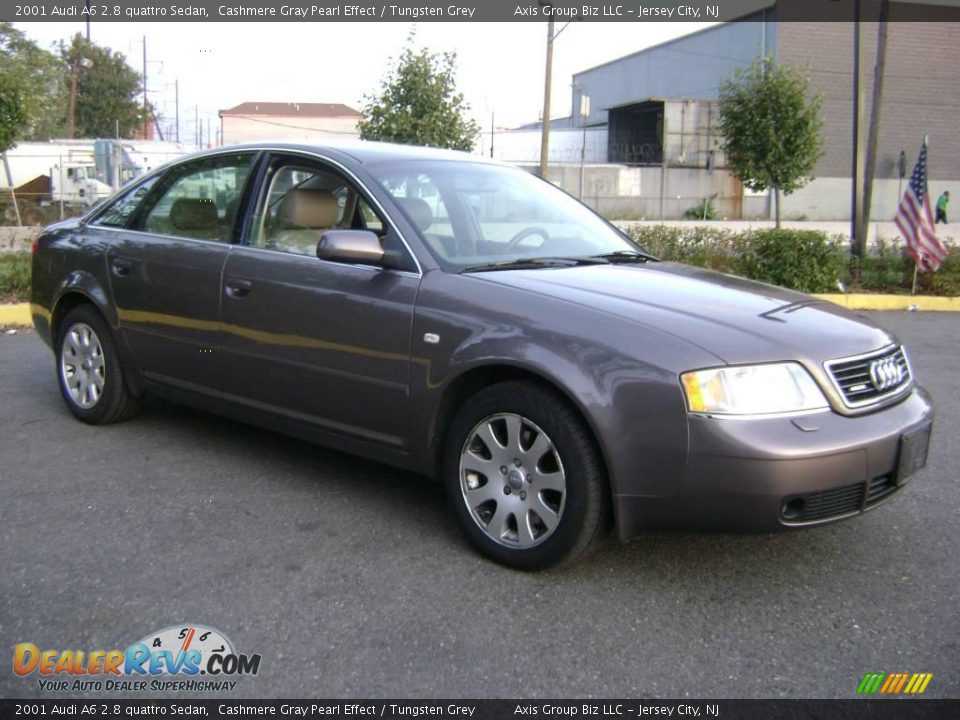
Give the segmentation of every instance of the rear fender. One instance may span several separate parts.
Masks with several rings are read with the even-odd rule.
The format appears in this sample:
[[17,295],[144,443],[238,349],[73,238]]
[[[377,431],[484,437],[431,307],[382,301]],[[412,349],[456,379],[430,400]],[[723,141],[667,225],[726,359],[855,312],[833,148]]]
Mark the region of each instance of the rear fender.
[[113,330],[117,330],[119,326],[119,320],[116,312],[110,302],[108,292],[94,275],[84,270],[75,270],[66,276],[56,290],[51,321],[51,331],[55,337],[57,330],[57,323],[62,319],[61,312],[64,306],[64,299],[72,294],[78,294],[83,296],[96,307]]

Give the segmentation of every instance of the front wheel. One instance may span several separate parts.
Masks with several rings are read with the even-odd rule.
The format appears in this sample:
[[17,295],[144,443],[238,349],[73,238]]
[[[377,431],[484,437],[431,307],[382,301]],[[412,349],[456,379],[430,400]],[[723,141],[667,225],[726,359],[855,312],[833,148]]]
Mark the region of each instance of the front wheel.
[[56,343],[57,372],[61,393],[69,410],[81,421],[92,424],[106,424],[118,421],[132,414],[137,406],[137,400],[129,391],[109,327],[95,308],[90,305],[79,305],[68,312],[61,324]]
[[480,551],[502,564],[525,570],[543,569],[571,561],[589,549],[602,534],[607,522],[607,490],[604,468],[591,434],[577,411],[558,395],[533,383],[513,381],[496,384],[474,395],[456,416],[448,434],[445,451],[444,478],[448,499],[464,532]]

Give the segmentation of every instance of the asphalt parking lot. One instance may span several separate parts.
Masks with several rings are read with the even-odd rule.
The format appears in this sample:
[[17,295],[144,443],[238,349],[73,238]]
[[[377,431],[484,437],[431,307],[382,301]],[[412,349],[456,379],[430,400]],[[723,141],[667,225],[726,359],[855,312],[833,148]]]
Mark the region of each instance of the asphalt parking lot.
[[156,630],[180,623],[202,623],[224,631],[241,652],[262,654],[260,674],[240,681],[233,697],[716,697],[852,697],[865,672],[933,672],[926,697],[960,697],[960,443],[960,314],[874,314],[901,337],[910,351],[914,370],[933,395],[938,413],[928,466],[898,498],[855,520],[804,532],[766,536],[655,534],[623,547],[612,540],[590,559],[562,572],[529,575],[507,570],[477,556],[461,537],[437,487],[413,475],[156,400],[132,421],[99,429],[73,421],[58,395],[51,353],[31,331],[0,337],[0,638],[0,697],[56,697],[39,691],[36,674],[24,680],[11,673],[13,645],[28,641],[43,649],[120,649]]

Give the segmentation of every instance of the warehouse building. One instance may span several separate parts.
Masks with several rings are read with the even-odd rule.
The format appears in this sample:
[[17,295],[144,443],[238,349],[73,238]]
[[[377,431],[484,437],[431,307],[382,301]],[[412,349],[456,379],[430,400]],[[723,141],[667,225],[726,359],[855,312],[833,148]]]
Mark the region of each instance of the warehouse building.
[[[853,122],[854,3],[831,0],[779,1],[729,23],[720,24],[577,73],[572,79],[571,116],[574,126],[589,128],[592,140],[586,161],[613,163],[639,170],[630,187],[641,187],[640,201],[632,203],[633,214],[650,218],[681,216],[686,209],[712,194],[720,215],[731,217],[763,217],[771,211],[769,197],[745,192],[727,173],[715,128],[720,85],[765,54],[805,74],[813,92],[822,95],[824,151],[808,187],[784,199],[783,217],[832,220],[849,218],[850,207]],[[960,45],[957,41],[960,16],[957,7],[919,6],[893,2],[889,23],[872,218],[889,219],[895,213],[900,191],[899,160],[903,150],[909,174],[925,135],[930,139],[929,173],[931,192],[960,192],[960,134],[956,129],[960,92]],[[865,117],[869,115],[878,37],[879,0],[861,0],[861,49]],[[592,190],[590,175],[600,179],[602,172],[593,165],[579,189],[587,201],[616,215],[626,204],[620,191],[602,197]],[[608,176],[601,184],[605,193],[611,193]]]

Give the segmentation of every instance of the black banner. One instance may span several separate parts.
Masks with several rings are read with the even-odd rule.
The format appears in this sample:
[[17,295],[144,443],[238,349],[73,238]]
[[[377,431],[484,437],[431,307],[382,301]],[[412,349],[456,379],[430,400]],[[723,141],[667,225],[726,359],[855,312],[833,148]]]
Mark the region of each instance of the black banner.
[[421,718],[437,718],[441,720],[502,720],[510,718],[595,718],[607,720],[642,718],[665,718],[685,720],[691,718],[722,718],[726,720],[787,720],[840,718],[854,720],[921,720],[960,717],[960,700],[889,699],[881,700],[560,700],[223,700],[59,700],[0,700],[0,718],[76,717],[111,718],[152,716],[196,718],[260,717],[350,719],[379,717],[391,720],[415,720]]
[[[775,18],[781,21],[852,21],[855,1],[860,3],[865,17],[875,14],[879,0],[646,0],[616,0],[604,4],[579,0],[410,0],[390,2],[359,0],[347,2],[332,0],[198,0],[110,0],[98,2],[90,0],[28,0],[24,2],[4,2],[0,10],[0,20],[18,22],[94,21],[101,22],[159,21],[224,22],[467,22],[518,21],[541,22],[547,20],[609,22],[705,22],[744,19],[763,21]],[[933,0],[929,2],[901,0],[892,3],[891,21],[960,21],[960,0]]]

